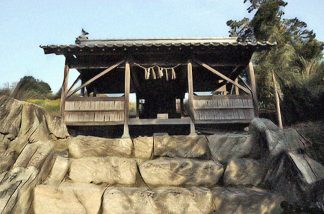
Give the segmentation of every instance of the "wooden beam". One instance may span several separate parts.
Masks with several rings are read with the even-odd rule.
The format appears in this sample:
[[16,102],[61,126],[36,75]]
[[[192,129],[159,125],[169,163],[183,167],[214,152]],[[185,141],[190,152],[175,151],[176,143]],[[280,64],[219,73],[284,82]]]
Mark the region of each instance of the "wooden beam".
[[77,88],[70,92],[67,96],[67,98],[71,96],[76,92],[82,88],[87,86],[99,78],[106,74],[112,70],[117,67],[125,61],[123,60],[107,68],[98,74],[93,77]]
[[128,124],[129,118],[129,102],[130,84],[130,64],[127,62],[126,61],[125,68],[125,88],[124,105],[124,128],[122,138],[128,138],[130,137],[129,132],[129,128]]
[[69,93],[77,82],[81,79],[81,75],[79,75],[70,87],[67,92],[68,93]]
[[[235,84],[235,95],[239,95],[239,89]],[[236,78],[235,81],[236,84],[238,84],[238,78]]]
[[64,116],[65,104],[67,88],[68,82],[69,66],[67,64],[67,60],[65,60],[64,72],[64,76],[62,85],[61,89],[61,93],[60,110],[61,116],[64,122]]
[[[107,63],[96,65],[80,63],[74,63],[76,64],[71,64],[69,65],[70,69],[84,70],[99,69],[104,69],[108,67],[109,65],[105,64]],[[183,66],[187,65],[187,62],[183,63],[184,62],[174,61],[166,63],[161,61],[162,62],[152,61],[151,63],[143,62],[139,62],[139,61],[136,63],[146,67],[152,66],[152,64],[159,64],[160,66],[167,67],[171,67],[175,65],[176,64],[183,65]],[[246,64],[240,63],[213,63],[208,65],[215,67],[232,67],[236,66],[241,67],[246,66]],[[194,64],[191,66],[195,67],[200,66]],[[120,68],[124,68],[124,66],[120,66]]]
[[276,105],[277,114],[278,124],[279,128],[283,129],[282,119],[280,105],[280,101],[278,93],[277,84],[274,72],[272,72],[272,77],[274,86],[274,90]]
[[193,122],[194,118],[194,114],[193,99],[193,82],[192,67],[192,63],[189,61],[187,65],[187,69],[188,87],[188,93],[189,111],[189,115],[191,115],[190,124],[190,135],[194,135],[195,133],[195,127]]
[[249,94],[251,94],[251,92],[246,88],[237,83],[226,76],[220,72],[210,66],[205,63],[198,61],[200,60],[195,60],[197,64],[198,63],[199,64],[208,70],[225,80],[231,83],[239,88]]

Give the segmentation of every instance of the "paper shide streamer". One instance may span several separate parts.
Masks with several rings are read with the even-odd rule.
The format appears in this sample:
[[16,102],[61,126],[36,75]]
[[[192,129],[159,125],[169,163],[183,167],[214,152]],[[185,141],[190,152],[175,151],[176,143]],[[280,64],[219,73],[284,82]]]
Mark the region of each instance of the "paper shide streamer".
[[163,67],[158,65],[154,65],[149,67],[145,67],[139,64],[135,63],[133,64],[143,69],[145,74],[144,73],[145,77],[146,80],[151,79],[160,79],[164,77],[167,81],[171,79],[172,80],[176,79],[176,75],[175,68],[176,68],[180,65],[179,64],[175,66],[171,67]]

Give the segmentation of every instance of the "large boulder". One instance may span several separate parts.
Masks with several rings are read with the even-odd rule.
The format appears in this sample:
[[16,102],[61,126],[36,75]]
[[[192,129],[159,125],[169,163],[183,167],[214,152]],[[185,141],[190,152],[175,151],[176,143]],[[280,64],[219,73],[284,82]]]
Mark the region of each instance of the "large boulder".
[[146,161],[139,165],[139,169],[142,177],[146,184],[154,186],[213,186],[216,184],[223,173],[224,170],[222,165],[215,161],[195,160],[191,159],[177,158],[158,158],[158,159]]
[[230,160],[226,167],[226,169],[224,175],[224,184],[227,185],[250,185],[255,186],[259,185],[264,177],[266,172],[266,168],[265,165],[256,160],[250,159],[234,159]]
[[109,156],[113,156],[130,157],[132,153],[133,148],[133,144],[131,138],[126,138],[110,139],[97,137],[87,136],[78,136],[76,137],[71,137],[69,140],[69,154],[74,158],[90,157],[94,156],[99,157]]
[[266,214],[281,213],[283,211],[280,206],[281,202],[285,199],[279,195],[268,192],[260,189],[252,188],[230,188],[216,187],[212,189],[213,199],[213,206],[214,208],[213,213],[225,213],[223,214],[232,213],[242,214],[249,213],[268,213]]
[[10,144],[8,149],[7,147],[8,153],[15,152],[20,153],[28,143],[33,143],[39,141],[46,141],[59,138],[65,138],[69,136],[67,129],[61,118],[52,116],[47,113],[44,109],[36,105],[29,103],[21,101],[16,100],[9,97],[4,96],[0,96],[0,133],[10,136]]
[[176,214],[189,213],[195,214],[193,213],[209,214],[211,210],[212,200],[212,195],[209,189],[193,187],[191,188],[167,187],[154,188],[150,190],[146,188],[137,188],[115,187],[110,187],[105,191],[102,208],[103,207],[103,214],[113,213],[118,214],[138,213],[149,214],[157,214],[172,213]]
[[150,159],[152,155],[153,151],[153,137],[138,137],[133,139],[134,147],[134,154],[135,158],[146,159]]
[[234,158],[251,157],[258,157],[260,148],[256,142],[251,136],[243,134],[215,134],[207,137],[208,139],[208,145],[212,155],[213,159],[225,163]]
[[276,156],[285,151],[285,152],[296,151],[300,149],[304,149],[310,145],[296,130],[290,128],[288,129],[281,129],[276,126],[273,122],[267,119],[255,118],[250,122],[249,130],[254,139],[262,146],[267,148],[267,152],[272,156]]
[[171,157],[194,158],[206,158],[208,154],[208,148],[207,141],[206,137],[202,135],[190,136],[183,136],[156,135],[154,138],[154,157]]
[[98,184],[99,183],[117,184],[134,185],[136,180],[137,169],[137,165],[134,159],[115,157],[85,157],[87,158],[72,159],[70,169],[69,176],[73,182],[94,183]]
[[[282,154],[275,157],[271,159],[269,165],[269,169],[266,176],[264,180],[264,185],[270,188],[275,191],[280,193],[286,198],[289,203],[296,203],[300,205],[309,203],[309,201],[313,201],[314,194],[312,193],[317,190],[314,189],[314,185],[324,179],[324,166],[309,157],[305,154],[300,153],[296,152],[283,152]],[[324,204],[324,201],[321,202]]]
[[66,213],[91,214],[95,214],[99,213],[100,208],[101,204],[101,199],[105,188],[92,184],[88,184],[80,183],[76,184],[70,183],[63,183],[59,186],[43,185],[39,185],[35,187],[34,194],[34,199],[33,206],[35,214],[53,213],[62,214]]

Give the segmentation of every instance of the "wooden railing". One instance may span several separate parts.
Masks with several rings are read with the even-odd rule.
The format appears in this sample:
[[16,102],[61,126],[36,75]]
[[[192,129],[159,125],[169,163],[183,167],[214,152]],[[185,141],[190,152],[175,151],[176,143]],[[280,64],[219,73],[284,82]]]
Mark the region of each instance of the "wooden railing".
[[254,109],[253,100],[250,95],[225,95],[227,96],[219,95],[215,95],[211,96],[194,96],[193,103],[193,110],[192,112],[195,123],[213,123],[244,122],[248,122],[254,118]]
[[124,97],[70,97],[65,103],[64,115],[65,121],[67,125],[86,125],[123,124],[124,120]]

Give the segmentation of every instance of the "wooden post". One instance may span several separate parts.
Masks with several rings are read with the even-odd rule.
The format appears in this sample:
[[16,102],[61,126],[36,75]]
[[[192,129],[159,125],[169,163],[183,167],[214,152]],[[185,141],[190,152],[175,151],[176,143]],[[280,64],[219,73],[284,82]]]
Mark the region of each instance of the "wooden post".
[[256,88],[256,83],[254,70],[252,62],[249,62],[248,67],[248,75],[250,80],[252,93],[254,105],[255,107],[255,114],[258,118],[259,113],[258,108],[258,102]]
[[[235,95],[239,95],[239,89],[235,84]],[[236,84],[238,84],[238,78],[236,78],[235,81]]]
[[62,85],[61,90],[61,99],[60,103],[61,101],[60,110],[61,116],[64,122],[64,118],[65,104],[67,90],[68,82],[69,67],[67,63],[67,60],[65,60],[64,72],[64,76]]
[[278,124],[279,128],[283,129],[282,119],[280,106],[280,102],[278,92],[276,80],[274,72],[272,72],[272,77],[274,86],[274,90],[276,105],[277,114]]
[[127,62],[126,61],[125,68],[125,88],[124,105],[124,129],[123,133],[122,138],[129,138],[129,128],[128,124],[129,116],[129,102],[130,84],[130,64]]
[[136,118],[139,119],[139,99],[137,95],[136,96]]
[[192,68],[192,64],[189,60],[187,67],[187,71],[188,85],[188,95],[189,111],[192,111],[190,112],[189,113],[190,116],[192,112],[192,117],[190,123],[190,135],[194,135],[195,133],[195,126],[193,120],[194,120],[194,116],[193,99],[193,83]]

